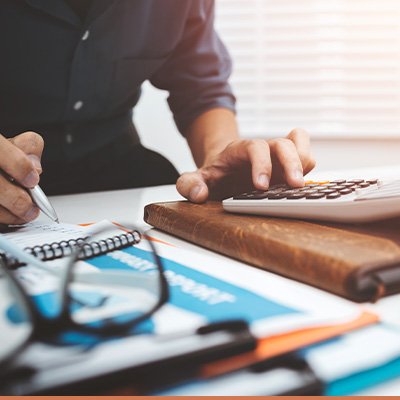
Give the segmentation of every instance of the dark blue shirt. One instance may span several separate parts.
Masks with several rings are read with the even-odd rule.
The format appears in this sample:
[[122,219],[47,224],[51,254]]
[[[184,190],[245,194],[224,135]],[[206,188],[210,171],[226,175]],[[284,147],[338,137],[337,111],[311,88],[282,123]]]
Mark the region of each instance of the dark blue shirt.
[[0,134],[10,137],[27,130],[38,131],[45,139],[45,156],[49,159],[73,159],[103,145],[132,127],[132,109],[139,101],[141,84],[148,79],[155,87],[169,91],[168,101],[179,131],[184,134],[190,123],[203,112],[216,107],[234,108],[235,100],[227,81],[231,71],[231,61],[225,48],[213,28],[214,0],[93,0],[84,20],[65,0],[0,0]]

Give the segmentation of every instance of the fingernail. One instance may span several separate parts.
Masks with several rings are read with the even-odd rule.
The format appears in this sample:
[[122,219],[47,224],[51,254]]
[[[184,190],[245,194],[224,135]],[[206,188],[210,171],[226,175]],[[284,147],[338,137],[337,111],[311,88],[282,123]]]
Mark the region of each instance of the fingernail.
[[202,186],[196,186],[191,190],[189,195],[190,199],[195,200],[198,195],[200,192],[202,188],[200,187]]
[[23,185],[28,188],[33,188],[39,181],[39,175],[37,171],[35,170],[29,173],[22,182]]
[[29,211],[28,211],[24,217],[24,220],[29,221],[31,221],[37,218],[40,212],[39,208],[35,207],[37,206],[32,206]]
[[30,160],[35,168],[37,169],[41,169],[41,163],[39,159],[36,155],[32,154],[28,154],[27,156]]
[[269,179],[267,175],[265,174],[261,174],[258,179],[258,183],[263,186],[266,187],[268,187],[269,183]]
[[305,180],[304,182],[304,177],[302,172],[298,170],[296,171],[295,171],[294,175],[295,179],[304,184]]

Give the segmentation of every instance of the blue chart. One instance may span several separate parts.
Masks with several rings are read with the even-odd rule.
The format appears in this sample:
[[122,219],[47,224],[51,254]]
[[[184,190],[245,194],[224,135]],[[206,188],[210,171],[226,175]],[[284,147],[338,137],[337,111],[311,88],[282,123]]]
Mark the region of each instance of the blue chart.
[[[249,291],[183,265],[171,260],[163,258],[165,273],[170,289],[170,299],[169,304],[184,310],[204,316],[210,322],[231,319],[243,319],[250,323],[258,320],[280,315],[299,313],[300,311],[285,306]],[[108,255],[86,261],[97,268],[134,268],[135,264],[140,271],[142,260],[150,261],[152,256],[147,251],[134,247],[118,251],[113,255]]]
[[[236,319],[243,319],[249,323],[281,315],[297,314],[301,311],[280,304],[247,290],[166,258],[162,258],[170,293],[170,299],[167,306],[171,310],[181,311],[201,317],[206,323]],[[155,267],[152,263],[153,256],[149,251],[136,247],[129,247],[84,262],[101,270],[133,270],[149,275]],[[38,309],[48,318],[58,314],[60,301],[58,291],[51,290],[35,294],[31,296]],[[80,301],[73,306],[77,310],[83,307],[82,303],[88,305],[100,303],[104,293],[82,290],[74,292],[74,297]],[[64,343],[87,343],[94,340],[99,340],[96,336],[68,330],[56,338]],[[133,329],[132,333],[153,333],[156,325],[153,319],[148,319]],[[129,296],[114,294],[104,303],[104,307],[114,307],[130,301]],[[18,314],[13,306],[8,313],[9,320],[18,324]],[[122,319],[130,315],[122,313],[117,317]]]

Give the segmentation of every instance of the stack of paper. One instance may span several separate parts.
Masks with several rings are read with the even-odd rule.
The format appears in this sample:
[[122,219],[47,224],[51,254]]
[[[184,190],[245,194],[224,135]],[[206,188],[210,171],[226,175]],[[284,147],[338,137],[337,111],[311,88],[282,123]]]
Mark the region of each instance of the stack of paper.
[[[178,336],[184,332],[195,332],[199,327],[212,323],[240,320],[246,321],[257,340],[257,348],[244,354],[211,363],[207,363],[196,373],[205,378],[213,377],[244,368],[255,363],[311,345],[378,321],[377,316],[364,310],[361,306],[336,296],[286,278],[227,259],[184,250],[163,242],[157,241],[157,249],[163,261],[166,276],[170,290],[170,300],[149,320],[136,327],[132,334],[139,334],[162,338]],[[148,259],[148,246],[140,244],[84,261],[79,261],[82,268],[131,268],[140,271],[143,264],[140,260]],[[41,273],[36,270],[32,271],[29,267],[18,270],[17,275],[26,282],[25,287],[40,306],[59,287],[54,277],[48,277],[45,270]],[[82,345],[91,341],[92,345],[99,344],[99,338],[72,334],[59,336],[60,344]],[[111,308],[123,301],[123,293],[117,302],[108,301],[104,306],[104,314],[123,313],[127,309],[123,307]],[[154,346],[154,355],[149,345],[146,353],[150,360],[160,350],[159,346]],[[309,355],[311,361],[311,349]]]

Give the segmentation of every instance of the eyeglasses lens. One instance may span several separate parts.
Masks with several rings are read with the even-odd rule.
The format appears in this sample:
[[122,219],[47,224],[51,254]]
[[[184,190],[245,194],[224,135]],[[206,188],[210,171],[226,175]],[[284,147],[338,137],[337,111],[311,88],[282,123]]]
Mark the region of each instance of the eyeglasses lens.
[[23,346],[32,334],[33,326],[32,318],[29,307],[25,298],[17,285],[7,272],[5,272],[4,267],[0,264],[0,344],[0,363],[10,357]]
[[159,303],[162,296],[162,287],[161,272],[157,264],[157,260],[152,248],[146,240],[142,240],[138,245],[124,249],[116,250],[95,258],[84,261],[78,261],[74,264],[68,285],[69,309],[72,320],[78,324],[100,329],[104,327],[129,325],[151,313]]

